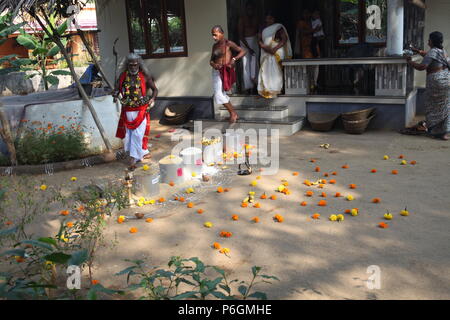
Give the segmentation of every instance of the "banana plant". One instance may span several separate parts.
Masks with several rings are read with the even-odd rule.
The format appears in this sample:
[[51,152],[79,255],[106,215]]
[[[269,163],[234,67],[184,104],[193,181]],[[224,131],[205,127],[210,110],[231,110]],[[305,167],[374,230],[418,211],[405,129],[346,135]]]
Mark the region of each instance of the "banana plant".
[[[32,57],[34,57],[27,62],[29,62],[28,66],[24,66],[24,63],[22,63],[21,71],[32,71],[34,72],[26,76],[27,79],[34,78],[37,74],[41,76],[43,80],[45,90],[49,90],[49,84],[56,86],[59,84],[58,76],[63,75],[71,75],[70,71],[60,70],[55,70],[48,72],[47,67],[48,60],[60,53],[60,49],[48,36],[43,33],[34,35],[28,34],[22,29],[20,34],[17,38],[17,42],[21,45],[32,51]],[[59,37],[64,35],[67,29],[67,20],[56,28],[56,21],[54,18],[52,22]],[[67,40],[63,38],[63,44],[66,45]],[[62,60],[63,59],[59,59],[55,61]],[[48,30],[51,29],[47,26]]]

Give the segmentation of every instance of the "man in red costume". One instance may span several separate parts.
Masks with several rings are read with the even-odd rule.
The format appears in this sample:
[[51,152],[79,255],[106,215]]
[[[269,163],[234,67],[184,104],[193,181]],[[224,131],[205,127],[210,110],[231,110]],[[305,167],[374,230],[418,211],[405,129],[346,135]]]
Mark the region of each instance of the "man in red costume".
[[[117,138],[124,139],[124,146],[125,152],[128,152],[131,159],[130,164],[130,168],[136,168],[136,163],[150,157],[148,149],[148,143],[150,131],[150,116],[149,111],[154,105],[158,92],[152,77],[144,65],[141,57],[136,54],[132,53],[127,56],[119,78],[114,96],[120,98],[122,109],[116,135]],[[148,88],[152,91],[151,96]]]

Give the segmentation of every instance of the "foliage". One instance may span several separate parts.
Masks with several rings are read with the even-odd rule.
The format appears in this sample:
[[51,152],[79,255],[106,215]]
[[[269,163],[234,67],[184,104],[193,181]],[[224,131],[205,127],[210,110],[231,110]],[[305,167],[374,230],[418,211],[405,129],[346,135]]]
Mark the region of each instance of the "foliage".
[[69,126],[56,126],[49,122],[45,128],[41,122],[35,122],[35,127],[27,127],[16,143],[16,147],[17,157],[20,164],[27,164],[32,165],[49,163],[67,161],[80,158],[86,154],[87,150],[87,144],[81,126],[73,124]]
[[[215,266],[210,266],[206,265],[196,257],[188,259],[183,259],[180,257],[172,257],[168,264],[169,270],[153,268],[150,272],[145,269],[144,261],[140,260],[125,260],[134,264],[115,275],[127,275],[128,290],[133,291],[141,288],[145,293],[139,299],[162,300],[170,300],[193,299],[204,300],[208,298],[214,298],[226,300],[243,299],[253,298],[260,299],[267,299],[266,293],[260,292],[252,292],[253,287],[260,282],[271,283],[267,280],[278,280],[277,277],[260,274],[261,267],[252,267],[252,279],[248,283],[237,279],[228,281],[225,271]],[[240,295],[232,294],[231,284],[239,283],[238,291]],[[138,283],[129,285],[130,280],[133,276],[138,278]],[[210,278],[205,274],[211,270],[216,274],[216,277]],[[179,292],[182,285],[189,288],[187,291]]]
[[[93,278],[91,269],[94,262],[96,248],[108,246],[103,235],[106,224],[106,217],[112,215],[113,210],[124,208],[126,201],[126,191],[125,186],[109,184],[102,189],[101,193],[91,192],[80,196],[80,191],[66,197],[62,196],[60,191],[50,187],[44,191],[34,186],[37,182],[26,178],[22,178],[11,182],[7,180],[1,180],[0,191],[0,245],[11,249],[0,253],[0,257],[11,264],[20,267],[13,271],[0,273],[0,299],[78,299],[83,298],[96,299],[99,292],[109,295],[116,294],[122,294],[122,291],[110,290],[99,284],[92,285],[87,292],[67,289],[66,282],[61,279],[66,278],[66,270],[69,265],[78,266],[82,269],[88,266],[91,283]],[[63,211],[65,216],[75,221],[68,223],[67,219],[62,219],[58,234],[53,237],[42,237],[35,239],[23,231],[38,217],[44,213],[48,213],[51,203],[67,209]],[[10,214],[14,206],[14,215]]]
[[[29,66],[20,68],[23,71],[35,71],[27,76],[28,79],[38,75],[42,77],[44,84],[45,90],[49,90],[49,84],[57,86],[59,82],[58,75],[71,75],[70,71],[60,70],[56,70],[48,72],[47,65],[50,59],[60,53],[60,48],[44,33],[35,33],[34,35],[26,34],[24,30],[22,30],[21,35],[17,37],[17,42],[21,45],[32,51],[33,60],[30,60]],[[59,38],[66,33],[68,26],[66,21],[58,25],[55,16],[50,17],[51,23],[57,34],[55,35]],[[54,35],[51,27],[47,25],[47,31],[52,35]],[[63,44],[66,45],[67,41],[68,40],[62,39]],[[35,69],[39,69],[41,71],[36,71]]]

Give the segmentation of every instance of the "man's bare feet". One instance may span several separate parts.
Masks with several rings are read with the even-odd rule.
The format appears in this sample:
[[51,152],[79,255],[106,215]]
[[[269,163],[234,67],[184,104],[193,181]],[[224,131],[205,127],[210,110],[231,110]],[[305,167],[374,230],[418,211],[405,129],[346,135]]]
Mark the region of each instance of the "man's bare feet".
[[152,158],[151,154],[148,154],[144,156],[143,159],[147,160]]

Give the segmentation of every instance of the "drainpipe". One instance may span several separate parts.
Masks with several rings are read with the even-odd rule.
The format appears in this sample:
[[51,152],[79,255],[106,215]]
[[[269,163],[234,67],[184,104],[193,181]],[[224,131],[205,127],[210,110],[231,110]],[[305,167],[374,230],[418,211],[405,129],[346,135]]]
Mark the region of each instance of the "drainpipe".
[[403,54],[404,44],[404,0],[388,0],[388,17],[387,21],[388,25],[387,32],[387,47],[386,52],[388,56],[399,56]]

